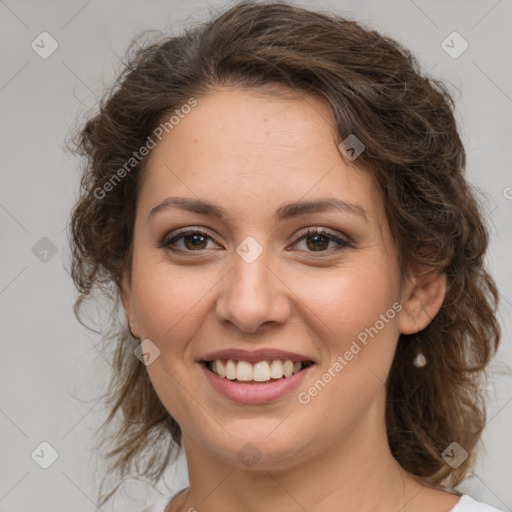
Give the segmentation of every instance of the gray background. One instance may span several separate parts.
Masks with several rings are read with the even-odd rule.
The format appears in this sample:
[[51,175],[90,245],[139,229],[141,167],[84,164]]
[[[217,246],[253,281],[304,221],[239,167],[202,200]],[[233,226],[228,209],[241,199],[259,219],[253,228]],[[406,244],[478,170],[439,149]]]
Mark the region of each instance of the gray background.
[[[132,37],[145,29],[166,29],[172,22],[174,34],[192,16],[203,19],[226,5],[212,0],[156,0],[141,2],[113,0],[33,1],[0,0],[1,73],[0,84],[1,128],[1,160],[0,219],[2,234],[0,277],[0,310],[4,352],[0,360],[0,511],[95,511],[95,487],[101,476],[101,467],[91,454],[92,434],[106,414],[98,399],[106,386],[110,368],[101,348],[100,338],[77,323],[71,311],[75,293],[67,271],[69,258],[66,227],[79,177],[79,161],[63,152],[63,141],[75,118],[93,107],[119,67],[119,61]],[[365,23],[401,41],[414,51],[426,72],[448,81],[457,101],[457,116],[468,153],[468,178],[485,193],[485,208],[493,237],[487,262],[501,289],[500,321],[503,327],[503,342],[492,368],[489,389],[489,418],[484,437],[484,449],[474,477],[461,487],[475,497],[504,510],[512,510],[512,439],[512,379],[506,374],[512,365],[510,336],[512,305],[512,275],[510,270],[512,203],[511,147],[512,119],[512,0],[451,1],[399,0],[387,1],[310,1],[301,5],[336,11]],[[115,503],[115,510],[136,511],[159,496],[144,483],[131,480]],[[184,460],[169,470],[159,489],[168,494],[187,484]],[[56,51],[44,60],[30,45],[45,30],[59,43]],[[470,44],[457,59],[447,54],[441,43],[455,30]],[[36,449],[46,440],[59,454],[49,469],[42,469],[31,457],[32,452],[49,454]],[[452,53],[461,49],[462,40],[448,40]]]

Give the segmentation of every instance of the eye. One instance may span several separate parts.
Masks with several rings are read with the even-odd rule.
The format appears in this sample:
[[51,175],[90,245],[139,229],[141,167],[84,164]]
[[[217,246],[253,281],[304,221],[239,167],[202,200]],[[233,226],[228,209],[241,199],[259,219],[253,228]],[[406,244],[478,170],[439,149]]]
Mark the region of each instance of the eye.
[[[206,231],[200,229],[184,228],[174,232],[167,236],[159,243],[159,247],[176,252],[200,252],[205,249],[218,248],[217,244],[213,247],[208,247],[208,242],[213,241],[213,237]],[[335,252],[346,247],[352,247],[351,242],[332,233],[328,232],[324,229],[314,228],[310,228],[298,238],[294,245],[304,242],[306,249],[301,249],[307,252],[330,252],[333,248]]]
[[[343,248],[352,246],[351,242],[347,239],[341,238],[334,234],[326,231],[325,229],[311,228],[295,242],[296,244],[304,240],[307,252],[326,252],[331,249],[340,250]],[[334,246],[329,247],[332,243]]]
[[182,229],[172,233],[172,236],[167,236],[159,243],[160,247],[168,249],[172,251],[191,252],[197,252],[212,247],[207,247],[208,240],[213,240],[210,234],[205,231],[197,229],[190,229]]

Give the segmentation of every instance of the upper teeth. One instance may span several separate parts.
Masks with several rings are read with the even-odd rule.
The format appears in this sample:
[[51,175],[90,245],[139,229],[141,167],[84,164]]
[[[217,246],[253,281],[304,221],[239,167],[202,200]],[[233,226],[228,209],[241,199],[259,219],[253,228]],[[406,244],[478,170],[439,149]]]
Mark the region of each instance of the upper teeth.
[[253,365],[246,361],[236,361],[229,359],[225,362],[219,359],[212,362],[211,370],[222,378],[226,378],[230,380],[263,382],[268,381],[272,378],[277,379],[284,377],[288,378],[302,369],[303,365],[301,361],[294,362],[290,360],[285,360],[261,361]]

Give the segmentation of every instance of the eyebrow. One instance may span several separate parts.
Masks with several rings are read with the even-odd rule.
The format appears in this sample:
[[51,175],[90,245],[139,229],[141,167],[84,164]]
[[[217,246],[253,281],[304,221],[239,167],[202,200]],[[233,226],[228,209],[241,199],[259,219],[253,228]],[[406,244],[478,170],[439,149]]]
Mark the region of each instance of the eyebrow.
[[[308,214],[327,211],[341,211],[358,215],[367,221],[369,220],[365,210],[361,206],[347,202],[338,198],[322,198],[303,202],[293,202],[283,205],[277,209],[275,216],[278,221],[286,220]],[[223,220],[228,216],[225,208],[200,199],[180,197],[168,197],[159,204],[152,208],[148,215],[148,220],[158,213],[169,208],[176,208],[202,215],[214,217]]]

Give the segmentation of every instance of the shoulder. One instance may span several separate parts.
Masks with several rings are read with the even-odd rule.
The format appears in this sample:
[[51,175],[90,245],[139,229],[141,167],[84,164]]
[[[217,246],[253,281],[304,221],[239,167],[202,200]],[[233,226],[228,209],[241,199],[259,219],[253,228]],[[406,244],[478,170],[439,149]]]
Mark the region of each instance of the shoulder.
[[478,502],[473,499],[468,495],[463,495],[460,500],[457,504],[450,512],[504,512],[484,503]]

